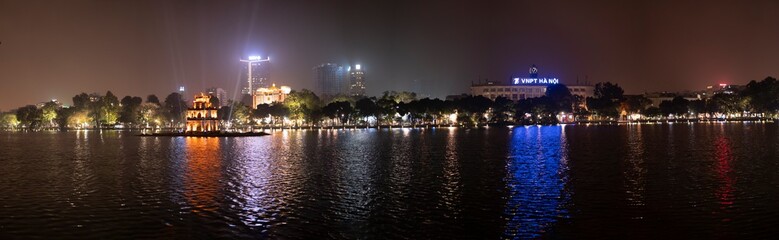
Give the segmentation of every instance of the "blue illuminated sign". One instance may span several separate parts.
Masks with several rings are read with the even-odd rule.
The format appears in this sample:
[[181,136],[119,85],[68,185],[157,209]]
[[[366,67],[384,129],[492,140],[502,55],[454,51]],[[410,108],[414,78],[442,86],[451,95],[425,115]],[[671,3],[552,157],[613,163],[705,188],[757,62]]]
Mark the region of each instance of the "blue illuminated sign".
[[513,80],[513,84],[517,85],[524,84],[559,84],[559,79],[555,78],[514,78]]

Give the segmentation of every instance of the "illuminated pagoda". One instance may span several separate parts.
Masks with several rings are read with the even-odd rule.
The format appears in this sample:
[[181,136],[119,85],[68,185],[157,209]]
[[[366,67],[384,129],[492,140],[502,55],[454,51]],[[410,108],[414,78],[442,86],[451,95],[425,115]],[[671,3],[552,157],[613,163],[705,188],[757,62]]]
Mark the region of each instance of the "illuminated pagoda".
[[187,109],[187,115],[186,132],[192,133],[197,132],[215,132],[219,131],[218,107],[212,105],[211,100],[211,96],[201,93],[195,96],[192,107]]

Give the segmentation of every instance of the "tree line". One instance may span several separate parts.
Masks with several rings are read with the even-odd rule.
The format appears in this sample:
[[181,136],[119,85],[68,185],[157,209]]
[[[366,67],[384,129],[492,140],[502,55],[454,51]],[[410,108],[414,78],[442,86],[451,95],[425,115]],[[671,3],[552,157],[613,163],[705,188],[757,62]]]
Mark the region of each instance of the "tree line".
[[[482,96],[463,95],[457,98],[444,100],[427,98],[418,99],[416,93],[388,91],[377,97],[337,96],[325,102],[310,90],[292,91],[283,102],[258,105],[255,110],[239,101],[230,101],[218,110],[223,128],[276,127],[398,126],[442,125],[475,126],[486,124],[553,124],[561,122],[676,119],[721,119],[750,117],[777,118],[779,111],[779,80],[769,77],[761,81],[751,81],[739,92],[719,93],[707,98],[691,99],[679,96],[652,107],[652,100],[643,95],[625,95],[623,89],[617,84],[607,82],[595,84],[594,96],[585,98],[574,94],[563,84],[548,85],[545,96],[512,101],[505,97],[498,97],[493,100]],[[182,128],[185,122],[186,110],[189,105],[179,93],[171,93],[162,102],[154,95],[147,96],[145,100],[135,96],[126,96],[120,100],[110,90],[104,95],[82,93],[73,97],[73,106],[62,107],[52,101],[41,106],[29,105],[0,115],[0,128],[47,129],[104,128],[120,125],[126,128]],[[212,103],[217,106],[220,101],[212,96]]]

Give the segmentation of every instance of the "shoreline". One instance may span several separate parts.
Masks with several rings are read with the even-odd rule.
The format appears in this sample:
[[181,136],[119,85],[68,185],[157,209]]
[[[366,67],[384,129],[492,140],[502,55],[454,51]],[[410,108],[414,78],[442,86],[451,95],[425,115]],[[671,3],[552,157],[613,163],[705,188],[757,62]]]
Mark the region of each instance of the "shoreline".
[[778,122],[773,119],[749,119],[729,120],[725,119],[719,120],[681,119],[675,119],[673,120],[649,120],[627,121],[583,121],[567,123],[543,124],[522,124],[500,123],[469,125],[427,124],[429,125],[386,125],[376,126],[354,125],[312,127],[308,126],[262,127],[242,128],[243,132],[190,133],[174,132],[181,129],[171,128],[101,128],[67,129],[51,128],[34,130],[22,129],[0,129],[0,132],[34,132],[57,131],[92,131],[96,130],[101,131],[126,131],[131,132],[140,131],[142,132],[155,131],[159,132],[138,134],[138,136],[200,136],[207,137],[230,136],[263,136],[271,134],[263,131],[294,130],[344,130],[367,129],[424,129],[447,128],[480,129],[495,127],[547,126],[568,125],[583,125],[587,126],[596,125],[637,125],[641,124],[654,125],[666,124],[727,123],[759,123],[772,124]]

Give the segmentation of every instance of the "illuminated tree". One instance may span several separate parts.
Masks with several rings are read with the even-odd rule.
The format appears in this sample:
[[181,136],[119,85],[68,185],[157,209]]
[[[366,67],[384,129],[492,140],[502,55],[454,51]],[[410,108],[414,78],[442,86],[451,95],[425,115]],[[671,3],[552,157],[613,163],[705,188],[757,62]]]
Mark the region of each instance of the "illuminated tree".
[[16,128],[19,123],[19,122],[15,113],[6,112],[8,113],[4,113],[0,114],[0,128],[8,129],[12,129]]
[[100,123],[105,124],[113,124],[117,122],[121,108],[120,103],[118,99],[111,91],[107,91],[106,95],[98,102],[99,119],[98,119]]
[[141,104],[138,108],[138,122],[145,125],[150,126],[159,126],[164,120],[164,116],[162,116],[160,106],[152,102],[147,102]]
[[44,106],[40,109],[41,113],[41,120],[43,125],[47,127],[53,127],[55,124],[54,120],[57,118],[57,111],[59,107],[56,102],[51,101],[44,104]]
[[307,115],[313,110],[316,109],[320,109],[322,104],[318,96],[312,92],[306,89],[299,91],[293,91],[288,95],[283,103],[289,111],[289,117],[296,122],[302,120],[307,120],[311,118]]
[[67,125],[71,127],[88,127],[88,123],[93,122],[93,120],[90,116],[89,112],[86,110],[75,110],[73,113],[68,116],[67,121]]

